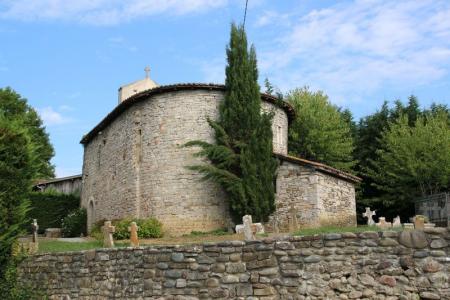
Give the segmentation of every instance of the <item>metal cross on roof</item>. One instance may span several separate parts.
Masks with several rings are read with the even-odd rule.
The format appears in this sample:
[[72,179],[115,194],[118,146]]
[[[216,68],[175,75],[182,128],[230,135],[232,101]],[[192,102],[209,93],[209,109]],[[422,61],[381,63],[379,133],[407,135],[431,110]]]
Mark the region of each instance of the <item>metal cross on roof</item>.
[[146,74],[146,78],[149,78],[149,75],[150,69],[147,65],[144,70]]

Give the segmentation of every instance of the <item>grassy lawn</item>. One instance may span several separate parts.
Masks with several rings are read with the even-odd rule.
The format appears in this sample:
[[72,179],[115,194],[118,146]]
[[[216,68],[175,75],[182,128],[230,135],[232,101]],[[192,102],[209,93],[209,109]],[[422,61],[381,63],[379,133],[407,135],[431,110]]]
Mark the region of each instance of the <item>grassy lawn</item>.
[[[351,232],[355,233],[367,231],[381,231],[383,230],[376,226],[369,226],[365,225],[367,226],[347,227],[341,227],[329,226],[317,228],[307,228],[299,230],[293,233],[293,235],[310,235],[328,233],[336,233]],[[401,228],[389,228],[389,230],[400,231],[403,229]]]
[[[57,252],[77,251],[84,250],[94,249],[103,247],[103,242],[95,240],[94,241],[76,242],[68,242],[53,240],[40,240],[39,243],[39,249],[38,253]],[[125,247],[130,244],[123,242],[117,242],[115,247]]]
[[[166,237],[154,239],[145,239],[140,241],[142,246],[159,245],[172,245],[177,244],[181,245],[185,244],[194,244],[206,242],[217,242],[229,240],[243,240],[243,235],[230,234],[221,230],[209,232],[193,232],[190,234],[179,237]],[[76,251],[102,248],[103,246],[102,241],[94,240],[88,240],[81,242],[71,242],[43,239],[39,240],[39,253]],[[341,227],[328,226],[328,227],[300,229],[292,234],[296,236],[301,235],[305,236],[310,235],[329,233],[334,233],[351,232],[355,233],[367,231],[382,231],[379,227],[373,226]],[[115,241],[115,246],[119,248],[129,246],[129,242],[126,240],[122,241]],[[263,234],[257,236],[258,239],[267,237],[276,236],[273,234]],[[401,228],[392,228],[388,230],[401,231]]]

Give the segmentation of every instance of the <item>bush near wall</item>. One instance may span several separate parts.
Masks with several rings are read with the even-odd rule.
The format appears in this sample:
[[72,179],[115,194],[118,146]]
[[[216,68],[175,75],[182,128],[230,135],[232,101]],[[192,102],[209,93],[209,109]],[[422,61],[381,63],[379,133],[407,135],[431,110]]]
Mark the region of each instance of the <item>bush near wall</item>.
[[[117,240],[130,239],[130,233],[127,228],[131,225],[131,222],[135,222],[139,228],[138,233],[138,238],[158,238],[163,236],[162,228],[162,224],[158,220],[154,218],[143,219],[123,218],[125,219],[112,220],[112,225],[115,226],[115,231],[113,235],[114,239]],[[104,219],[95,224],[89,235],[98,239],[102,239],[103,235],[101,232],[101,227],[104,223]]]
[[85,236],[87,233],[87,213],[85,208],[77,208],[69,213],[62,221],[61,225],[62,231],[62,235],[65,237],[78,237],[82,235]]
[[[63,218],[76,209],[79,208],[80,202],[80,196],[69,194],[63,194],[53,191],[46,191],[44,192],[32,192],[28,195],[31,203],[28,215],[28,219],[37,219],[39,226],[39,233],[44,233],[46,228],[61,228],[61,223]],[[26,229],[30,231],[30,228]]]

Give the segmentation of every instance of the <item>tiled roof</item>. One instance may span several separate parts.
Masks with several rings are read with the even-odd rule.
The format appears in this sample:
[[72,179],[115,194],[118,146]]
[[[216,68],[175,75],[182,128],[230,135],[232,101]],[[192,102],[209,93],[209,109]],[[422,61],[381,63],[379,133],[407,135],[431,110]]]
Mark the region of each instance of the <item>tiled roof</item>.
[[310,167],[327,174],[355,183],[358,183],[362,181],[362,179],[356,176],[346,172],[339,170],[327,165],[320,163],[300,158],[294,156],[278,154],[275,154],[275,156],[282,160]]
[[[183,90],[208,90],[225,91],[225,86],[217,84],[189,83],[185,83],[183,84],[179,84],[160,86],[156,88],[141,92],[129,98],[121,103],[116,107],[97,125],[87,134],[83,136],[82,140],[79,142],[82,144],[86,144],[102,130],[107,127],[110,123],[129,107],[136,103],[146,99],[151,96],[158,94]],[[288,115],[290,121],[294,119],[295,113],[293,108],[288,103],[268,94],[261,94],[261,98],[265,101],[275,104],[285,110]]]

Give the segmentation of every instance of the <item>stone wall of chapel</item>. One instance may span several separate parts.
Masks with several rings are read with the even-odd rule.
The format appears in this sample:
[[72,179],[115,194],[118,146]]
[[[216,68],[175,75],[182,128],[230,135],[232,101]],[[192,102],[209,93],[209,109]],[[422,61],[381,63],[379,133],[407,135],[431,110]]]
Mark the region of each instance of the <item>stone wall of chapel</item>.
[[270,216],[269,221],[266,226],[269,231],[273,231],[276,223],[280,231],[286,232],[293,229],[288,224],[294,224],[293,218],[296,218],[298,228],[323,226],[327,225],[346,226],[356,226],[355,189],[353,184],[344,180],[336,178],[318,171],[312,168],[285,161],[281,161],[277,174],[275,199],[276,211]]
[[[142,218],[155,217],[161,221],[169,234],[179,234],[188,233],[193,230],[206,231],[228,226],[230,221],[226,199],[220,187],[211,182],[201,181],[201,175],[185,167],[204,162],[192,155],[199,149],[182,147],[187,141],[198,140],[213,142],[213,132],[206,121],[207,117],[216,118],[218,114],[218,107],[223,98],[223,91],[191,90],[162,93],[135,104],[126,110],[85,146],[82,205],[89,209],[89,202],[93,200],[94,206],[93,221],[104,219],[116,219],[130,216]],[[281,109],[270,103],[264,103],[263,110],[274,110],[274,149],[279,153],[287,153],[287,131],[288,121],[286,113]]]
[[135,178],[135,173],[132,167],[132,155],[131,148],[132,144],[129,142],[130,134],[128,128],[132,123],[131,114],[122,114],[109,126],[87,144],[84,149],[83,170],[83,185],[81,197],[82,199],[82,206],[89,209],[91,201],[94,212],[92,215],[89,211],[88,215],[93,216],[88,225],[103,219],[117,219],[126,216],[132,216],[136,213],[134,184]]
[[272,122],[273,142],[273,149],[274,153],[277,153],[287,155],[288,153],[288,119],[287,115],[283,110],[269,102],[263,102],[262,107],[263,111],[268,112],[273,112],[274,114]]
[[319,202],[318,205],[320,213],[319,220],[321,226],[333,225],[336,226],[356,226],[356,214],[355,191],[354,185],[350,182],[327,175],[319,172],[317,177],[318,195]]

